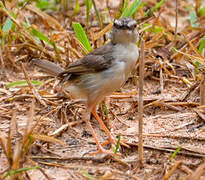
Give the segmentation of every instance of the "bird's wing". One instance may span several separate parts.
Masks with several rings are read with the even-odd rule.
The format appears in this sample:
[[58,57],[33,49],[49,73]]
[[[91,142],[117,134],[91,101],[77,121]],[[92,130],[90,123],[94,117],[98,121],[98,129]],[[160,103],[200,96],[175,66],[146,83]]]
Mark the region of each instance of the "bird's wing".
[[107,44],[95,50],[84,57],[71,64],[67,67],[65,71],[61,72],[59,75],[59,77],[64,77],[68,75],[81,75],[85,73],[90,73],[103,71],[103,70],[107,69],[112,66],[113,60],[113,56],[111,55],[113,50],[113,45],[110,43]]

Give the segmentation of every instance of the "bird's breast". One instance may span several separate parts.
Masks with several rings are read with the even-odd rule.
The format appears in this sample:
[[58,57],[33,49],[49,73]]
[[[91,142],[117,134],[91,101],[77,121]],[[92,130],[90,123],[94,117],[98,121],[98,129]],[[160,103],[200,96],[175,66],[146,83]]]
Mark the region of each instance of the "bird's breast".
[[127,79],[130,73],[130,72],[134,67],[137,61],[139,54],[137,45],[134,43],[130,43],[128,44],[123,44],[125,45],[120,44],[115,47],[114,52],[115,53],[113,53],[116,60],[117,61],[123,61],[125,63],[124,70],[124,71],[126,78]]

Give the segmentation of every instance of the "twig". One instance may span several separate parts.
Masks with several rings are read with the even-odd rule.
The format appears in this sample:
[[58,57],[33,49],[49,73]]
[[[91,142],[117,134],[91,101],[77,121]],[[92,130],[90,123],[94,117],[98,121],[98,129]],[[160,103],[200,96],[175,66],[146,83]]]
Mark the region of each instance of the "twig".
[[185,172],[189,175],[191,175],[193,171],[188,167],[184,165],[182,165],[181,164],[180,169]]
[[190,140],[201,141],[205,141],[205,137],[201,137],[191,136],[193,137],[189,136],[183,136],[175,135],[171,135],[165,134],[167,135],[157,134],[143,134],[143,136],[154,137],[170,138],[175,139],[185,139]]
[[26,80],[28,84],[28,85],[32,91],[34,96],[35,96],[35,97],[40,103],[41,104],[46,107],[47,105],[46,104],[41,97],[38,92],[35,88],[31,82],[30,78],[26,70],[25,69],[23,62],[22,64],[22,69]]
[[[143,145],[144,148],[155,150],[160,151],[172,153],[176,151],[176,149],[167,149],[159,147],[157,147],[149,145]],[[203,154],[198,153],[184,152],[180,151],[179,150],[178,155],[182,155],[191,157],[200,158],[205,158],[205,155]],[[134,147],[139,145],[136,143],[131,143],[127,142],[128,145]]]
[[[39,167],[38,169],[48,180],[52,180],[51,179],[43,169],[44,168]],[[38,163],[34,161],[27,157],[27,161],[33,165],[34,166],[38,166]]]
[[168,171],[168,173],[163,176],[162,180],[168,180],[169,178],[174,172],[182,162],[183,161],[180,161],[176,162],[174,166]]
[[188,180],[199,180],[201,176],[202,176],[205,171],[205,163],[204,163],[200,165],[191,176],[186,179]]
[[195,3],[196,1],[195,6],[195,11],[197,14],[198,16],[199,14],[199,9],[201,5],[201,0],[196,0]]
[[202,79],[200,85],[200,105],[205,105],[205,76],[202,72]]
[[29,158],[34,159],[41,159],[54,160],[65,161],[69,161],[80,160],[89,161],[100,162],[100,163],[104,162],[112,156],[106,155],[103,156],[98,158],[94,157],[84,156],[78,156],[66,157],[62,157],[46,156],[32,156]]
[[58,136],[60,134],[66,129],[71,126],[73,126],[77,124],[79,124],[85,121],[74,121],[76,122],[71,122],[63,125],[59,128],[53,132],[52,132],[47,135],[52,136]]
[[144,78],[144,52],[145,42],[142,38],[141,43],[141,55],[139,61],[139,96],[138,111],[139,115],[138,116],[139,123],[138,130],[139,134],[138,136],[139,140],[138,144],[139,144],[138,148],[139,158],[139,162],[141,166],[143,163],[143,132],[143,94]]
[[20,30],[20,31],[24,36],[25,37],[35,45],[39,50],[43,52],[47,55],[53,60],[57,59],[53,56],[38,44],[34,38],[26,31],[28,30],[25,30],[25,28],[12,16],[10,14],[6,9],[2,8],[0,8],[0,12],[1,11],[7,15],[11,20],[14,24],[15,23]]
[[204,123],[205,121],[205,114],[204,113],[199,110],[201,109],[194,109],[194,110],[203,121]]
[[109,111],[119,122],[128,127],[129,127],[131,126],[127,124],[120,119],[113,111],[109,109]]
[[162,95],[163,95],[164,87],[163,74],[162,68],[160,68],[160,90]]
[[183,96],[181,98],[180,101],[185,101],[188,97],[192,91],[193,91],[197,88],[199,84],[197,82],[193,84],[188,90],[188,91],[181,95]]
[[175,28],[174,41],[174,46],[176,46],[177,33],[178,25],[178,0],[175,1],[176,4],[175,9],[175,14],[176,12],[175,17]]

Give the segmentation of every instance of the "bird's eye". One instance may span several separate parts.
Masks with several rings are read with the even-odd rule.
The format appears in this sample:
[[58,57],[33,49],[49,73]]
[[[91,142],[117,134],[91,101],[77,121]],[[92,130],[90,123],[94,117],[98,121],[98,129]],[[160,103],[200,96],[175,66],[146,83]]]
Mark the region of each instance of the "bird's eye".
[[120,24],[114,23],[114,27],[116,28],[120,28],[122,26],[118,25]]

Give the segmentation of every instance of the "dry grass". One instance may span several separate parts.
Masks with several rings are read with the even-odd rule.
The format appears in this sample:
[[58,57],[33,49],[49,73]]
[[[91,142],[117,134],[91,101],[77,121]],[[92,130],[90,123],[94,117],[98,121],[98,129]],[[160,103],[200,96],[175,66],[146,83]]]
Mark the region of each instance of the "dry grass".
[[[144,97],[144,121],[143,125],[144,167],[139,167],[137,146],[138,142],[138,90],[139,64],[138,64],[124,87],[118,92],[107,98],[99,107],[99,113],[116,137],[119,133],[123,139],[127,139],[131,148],[121,148],[122,157],[118,159],[106,156],[100,157],[88,157],[82,155],[95,149],[96,145],[81,118],[84,106],[80,104],[64,104],[69,100],[63,97],[56,96],[55,86],[56,80],[35,68],[29,61],[33,58],[47,59],[63,67],[76,60],[88,52],[85,46],[76,36],[72,27],[72,22],[80,22],[84,28],[91,44],[92,49],[102,46],[108,39],[106,34],[112,27],[112,21],[115,17],[119,17],[123,10],[123,4],[116,1],[95,1],[99,16],[97,16],[94,9],[90,10],[90,19],[86,15],[86,5],[84,1],[76,1],[70,6],[62,0],[60,4],[46,6],[45,11],[38,9],[33,1],[23,6],[18,5],[18,1],[1,1],[0,14],[0,114],[0,160],[0,178],[21,179],[135,179],[186,179],[195,180],[204,178],[205,172],[203,160],[205,156],[204,149],[205,132],[204,127],[205,118],[204,113],[204,79],[205,49],[203,43],[205,39],[205,16],[200,8],[205,6],[204,2],[188,0],[178,2],[177,13],[175,1],[167,1],[152,13],[147,11],[158,5],[156,0],[147,0],[132,17],[137,20],[140,36],[145,40]],[[105,135],[94,119],[92,123],[101,141],[106,141]],[[179,153],[175,151],[178,147],[182,147]],[[54,9],[61,6],[60,10],[54,11]],[[175,25],[175,18],[178,22],[178,26]],[[171,154],[176,154],[171,160]],[[141,48],[141,42],[137,45]]]

